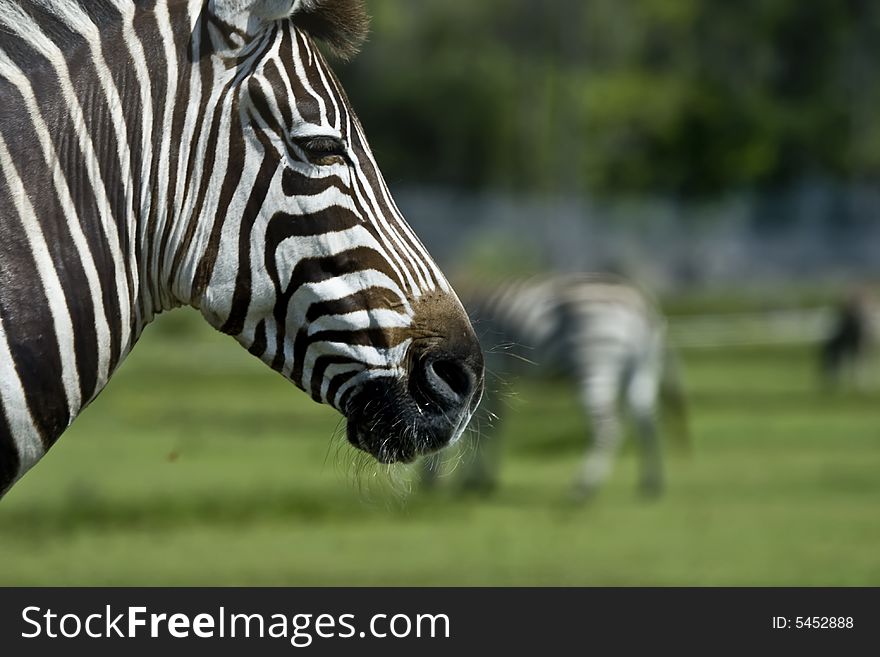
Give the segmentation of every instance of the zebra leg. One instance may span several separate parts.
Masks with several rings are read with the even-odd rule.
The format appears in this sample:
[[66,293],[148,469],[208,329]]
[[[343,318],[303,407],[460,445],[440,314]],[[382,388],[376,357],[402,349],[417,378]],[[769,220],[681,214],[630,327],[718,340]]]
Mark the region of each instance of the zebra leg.
[[664,484],[663,475],[662,453],[656,421],[655,413],[636,413],[635,418],[636,427],[641,447],[641,453],[642,467],[639,486],[641,493],[648,497],[657,497],[662,493]]
[[423,458],[419,465],[419,484],[424,489],[431,489],[439,485],[439,478],[451,472],[456,472],[454,486],[462,491],[489,492],[494,489],[497,482],[500,458],[500,448],[497,429],[500,422],[500,416],[491,410],[495,407],[493,395],[487,395],[481,404],[480,414],[489,420],[492,426],[484,429],[478,421],[477,430],[470,428],[466,430],[457,445]]
[[469,441],[470,453],[463,454],[462,472],[458,482],[460,490],[486,493],[491,492],[495,487],[497,482],[499,458],[499,452],[497,435],[482,434],[470,436]]
[[609,477],[622,438],[617,410],[618,377],[615,372],[608,371],[603,373],[595,373],[587,377],[583,385],[583,403],[593,427],[593,441],[586,453],[583,464],[576,483],[576,496],[583,498],[591,497]]
[[660,361],[647,357],[643,362],[639,363],[628,384],[626,391],[627,402],[633,416],[641,449],[641,467],[640,490],[645,496],[656,497],[662,493],[663,485],[663,474],[662,453],[657,426],[657,416],[656,409],[662,372]]
[[488,436],[465,435],[461,440],[461,444],[454,448],[455,452],[450,456],[451,451],[432,454],[423,458],[419,465],[419,485],[424,490],[434,490],[439,484],[439,480],[448,468],[447,461],[453,461],[452,469],[462,468],[456,479],[455,486],[462,491],[490,492],[495,488],[498,468],[498,450],[495,446],[496,441]]
[[[496,390],[490,390],[485,393],[478,412],[479,416],[476,422],[472,423],[473,428],[467,430],[461,440],[462,445],[458,455],[458,464],[459,470],[456,480],[456,486],[460,491],[486,493],[493,491],[497,484],[501,455],[500,427],[503,414],[501,400]],[[494,370],[500,369],[495,365]]]

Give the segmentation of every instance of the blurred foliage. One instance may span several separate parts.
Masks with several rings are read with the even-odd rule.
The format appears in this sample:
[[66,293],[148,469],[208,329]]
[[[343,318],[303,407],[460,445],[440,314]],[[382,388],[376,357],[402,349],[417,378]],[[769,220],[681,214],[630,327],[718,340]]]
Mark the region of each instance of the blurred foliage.
[[476,4],[440,0],[370,0],[374,31],[361,56],[342,70],[342,76],[389,180],[398,182],[607,194],[652,192],[684,196],[704,196],[728,189],[774,187],[811,175],[870,180],[880,174],[880,124],[875,119],[880,90],[873,82],[880,63],[880,3],[864,0],[745,0],[735,3],[718,0],[553,0],[541,4],[522,0],[482,0]]
[[455,289],[464,288],[478,281],[481,286],[501,284],[513,278],[534,276],[546,271],[547,267],[536,252],[514,236],[504,236],[497,234],[488,234],[479,239],[472,240],[463,248],[454,271]]

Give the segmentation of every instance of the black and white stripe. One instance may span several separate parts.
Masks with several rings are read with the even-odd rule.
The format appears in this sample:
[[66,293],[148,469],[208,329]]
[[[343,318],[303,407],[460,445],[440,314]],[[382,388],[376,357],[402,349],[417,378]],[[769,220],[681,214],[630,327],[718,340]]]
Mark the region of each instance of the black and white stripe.
[[[579,492],[586,495],[597,490],[609,475],[622,438],[619,406],[622,402],[635,421],[643,456],[642,487],[648,493],[658,493],[663,485],[661,452],[656,422],[658,401],[662,391],[675,412],[683,413],[681,393],[669,364],[665,340],[665,321],[654,303],[625,281],[608,275],[583,274],[575,275],[555,275],[512,281],[494,288],[471,290],[464,300],[487,354],[487,369],[503,383],[520,376],[559,375],[577,385],[579,399],[592,425],[592,441],[586,452],[576,483]],[[463,475],[467,486],[486,487],[494,483],[497,447],[485,426]],[[489,394],[484,408],[499,420],[503,412],[498,395]],[[426,459],[427,483],[437,474],[439,459]]]
[[[32,466],[103,387],[155,314],[183,304],[199,307],[206,319],[319,400],[347,414],[351,441],[384,461],[407,459],[457,438],[467,423],[481,391],[482,361],[471,328],[450,286],[396,208],[345,94],[312,38],[317,37],[347,56],[363,38],[366,17],[358,0],[0,0],[0,341],[0,492]],[[430,419],[410,422],[409,414],[427,410]],[[380,397],[370,412],[364,410],[367,394]],[[402,417],[411,429],[407,434],[393,428]],[[435,361],[452,365],[452,371],[434,367]]]

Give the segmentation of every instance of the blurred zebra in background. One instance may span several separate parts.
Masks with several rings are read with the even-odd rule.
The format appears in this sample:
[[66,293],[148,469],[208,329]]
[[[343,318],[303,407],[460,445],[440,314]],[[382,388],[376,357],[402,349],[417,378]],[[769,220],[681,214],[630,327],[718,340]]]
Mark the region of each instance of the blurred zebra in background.
[[346,415],[348,441],[381,462],[409,461],[459,438],[481,397],[483,364],[478,341],[455,293],[397,209],[345,94],[315,40],[344,57],[353,55],[366,35],[367,15],[359,0],[0,0],[0,495],[40,459],[87,404],[98,395],[155,314],[183,305],[197,307],[208,321],[311,396]]
[[857,387],[862,386],[866,377],[872,343],[876,339],[874,335],[877,329],[875,305],[867,286],[852,291],[838,305],[834,310],[828,327],[820,343],[819,359],[821,377],[826,388],[833,389],[846,385]]
[[[662,401],[679,439],[688,441],[685,401],[675,367],[665,341],[665,321],[657,307],[646,296],[620,278],[602,274],[549,275],[510,282],[489,290],[462,290],[462,298],[483,345],[488,379],[483,415],[494,415],[469,437],[471,452],[461,454],[460,484],[467,489],[490,490],[497,478],[498,448],[495,436],[503,411],[498,387],[512,378],[559,375],[577,386],[578,396],[592,428],[592,440],[587,449],[575,482],[576,493],[584,498],[597,491],[608,478],[623,437],[620,409],[621,403],[632,415],[641,450],[640,490],[650,497],[661,493],[664,483],[661,445],[658,429],[658,402]],[[444,466],[438,456],[423,460],[422,484],[431,487]]]

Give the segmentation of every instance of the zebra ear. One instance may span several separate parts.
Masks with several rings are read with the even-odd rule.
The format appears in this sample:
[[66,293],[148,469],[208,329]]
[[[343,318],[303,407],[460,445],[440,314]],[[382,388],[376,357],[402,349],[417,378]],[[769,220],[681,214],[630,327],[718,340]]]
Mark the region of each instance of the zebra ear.
[[289,17],[304,0],[211,0],[209,7],[214,18],[246,34],[254,34],[259,31],[262,26],[273,21]]
[[265,25],[274,21],[289,18],[314,38],[325,43],[334,54],[347,60],[355,54],[367,36],[369,20],[362,0],[211,0],[210,7],[214,18],[224,23],[242,35],[254,36]]
[[315,39],[321,41],[335,55],[345,60],[349,59],[356,54],[365,40],[369,29],[369,18],[363,0],[295,0],[292,12],[292,20]]

